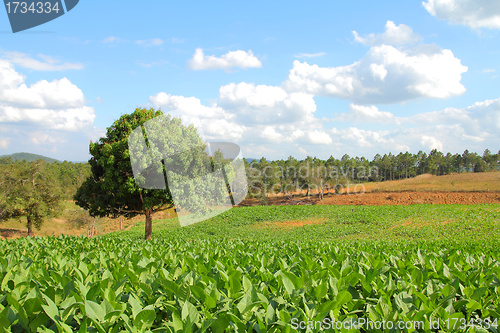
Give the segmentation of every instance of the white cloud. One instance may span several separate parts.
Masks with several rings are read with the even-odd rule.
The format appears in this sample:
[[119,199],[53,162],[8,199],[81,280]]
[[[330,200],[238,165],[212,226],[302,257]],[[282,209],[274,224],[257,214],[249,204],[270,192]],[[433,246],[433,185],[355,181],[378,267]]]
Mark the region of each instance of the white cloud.
[[5,149],[7,149],[9,145],[9,141],[10,142],[9,138],[0,138],[0,148]]
[[220,100],[219,105],[231,113],[234,114],[240,123],[249,124],[254,124],[258,123],[267,124],[284,124],[311,120],[313,114],[316,110],[316,105],[312,95],[298,92],[294,93],[289,93],[280,87],[263,85],[257,85],[243,82],[238,84],[232,83],[221,87],[219,91],[219,96]]
[[208,139],[221,138],[236,140],[242,139],[241,138],[246,126],[233,122],[235,116],[226,112],[226,111],[216,105],[210,106],[203,105],[199,99],[194,97],[188,97],[172,95],[163,92],[150,97],[150,101],[155,107],[159,107],[164,112],[181,118],[184,123],[192,124],[201,129]]
[[198,98],[194,97],[187,97],[168,94],[164,92],[159,93],[150,97],[150,102],[157,107],[161,107],[164,111],[170,112],[176,115],[184,115],[201,117],[206,118],[217,118],[223,115],[227,116],[222,109],[216,106],[209,107],[202,104]]
[[92,125],[95,118],[94,109],[85,105],[85,99],[81,90],[66,78],[49,82],[44,80],[39,81],[29,86],[24,83],[25,78],[15,70],[13,65],[10,62],[0,59],[0,122],[9,123],[19,123],[28,122],[42,127],[73,131]]
[[403,24],[397,25],[392,21],[387,21],[386,24],[384,33],[378,34],[371,33],[366,37],[361,37],[355,30],[353,33],[355,40],[360,43],[367,45],[381,45],[383,44],[396,45],[396,46],[414,43],[422,39],[418,34],[413,32],[412,28],[408,26]]
[[314,131],[309,131],[307,134],[309,142],[313,144],[316,144],[327,145],[332,143],[332,139],[329,134],[323,131],[319,130],[312,130]]
[[0,58],[0,148],[13,152],[26,151],[53,157],[62,160],[82,161],[87,159],[88,147],[90,140],[94,141],[105,134],[103,129],[94,127],[93,123],[96,116],[93,108],[87,106],[83,92],[66,78],[57,79],[52,81],[40,80],[30,85],[25,84],[26,78],[17,71],[12,63]]
[[153,39],[136,40],[135,43],[137,44],[145,47],[158,46],[162,45],[164,42],[162,39],[158,38],[151,38]]
[[344,98],[360,104],[392,103],[405,101],[421,97],[434,98],[446,98],[464,93],[466,88],[460,83],[462,73],[467,72],[467,67],[462,65],[459,59],[454,57],[452,51],[433,46],[423,45],[406,49],[401,49],[388,45],[372,46],[365,57],[351,65],[336,67],[320,67],[316,65],[311,65],[306,62],[295,61],[287,79],[283,85],[287,90],[305,92],[316,95]]
[[326,53],[324,52],[319,52],[317,53],[300,53],[293,56],[296,58],[311,58],[320,57],[326,55]]
[[427,0],[427,2],[422,2],[425,9],[432,15],[442,20],[446,20],[456,24],[466,25],[473,29],[481,28],[500,29],[500,2],[495,0]]
[[[211,105],[204,105],[199,99],[192,97],[177,96],[161,93],[150,98],[152,103],[161,107],[163,111],[178,116],[183,115],[183,121],[196,118],[200,119],[205,136],[209,141],[229,140],[241,145],[245,157],[285,158],[290,155],[306,155],[327,157],[331,154],[353,152],[351,155],[372,157],[377,153],[408,151],[416,153],[420,150],[428,151],[435,148],[445,152],[460,152],[466,147],[472,151],[482,151],[486,148],[492,149],[491,143],[500,142],[500,99],[483,101],[464,108],[447,108],[442,110],[422,113],[406,117],[398,117],[389,112],[380,110],[375,106],[369,106],[350,104],[348,113],[342,114],[336,118],[336,128],[324,129],[324,120],[314,117],[315,104],[303,103],[301,112],[290,114],[291,121],[281,121],[280,114],[286,113],[291,105],[291,94],[278,87],[270,86],[258,86],[246,83],[221,86],[219,99]],[[342,128],[342,121],[346,122],[359,121],[362,125],[378,123],[377,130],[373,126],[366,128],[353,126],[347,122],[347,128]],[[256,118],[252,121],[246,121],[252,114]],[[315,102],[309,94],[310,102]]]
[[303,154],[308,154],[308,151],[304,149],[305,148],[298,146],[300,147],[297,147],[298,152],[302,153]]
[[443,149],[443,145],[441,141],[432,136],[423,135],[421,138],[421,144],[430,150],[437,149],[438,151],[442,151]]
[[352,103],[349,106],[349,113],[343,113],[334,120],[345,121],[363,122],[376,123],[382,123],[384,124],[398,122],[398,119],[390,112],[384,111],[380,111],[377,107],[373,105],[369,106],[359,105]]
[[374,131],[361,129],[354,127],[350,127],[346,129],[341,129],[333,128],[331,131],[333,135],[333,139],[348,145],[352,146],[354,145],[363,148],[371,147],[375,145],[379,145],[385,143],[393,144],[393,141],[388,139],[387,136],[390,133],[387,131]]
[[32,143],[36,145],[42,145],[59,143],[63,143],[67,142],[61,137],[56,137],[49,133],[40,131],[38,131],[30,133],[30,138]]
[[18,52],[6,51],[8,52],[3,52],[4,58],[10,62],[20,66],[24,68],[40,71],[60,71],[72,69],[82,69],[84,66],[80,63],[71,63],[67,62],[61,63],[60,60],[54,58],[50,56],[39,54],[38,56],[42,60],[35,59],[24,53]]
[[248,147],[252,144],[264,144],[287,145],[295,143],[300,143],[314,145],[323,145],[332,143],[330,136],[322,130],[322,122],[314,117],[316,106],[312,95],[300,93],[290,93],[279,87],[274,86],[258,85],[243,82],[238,84],[230,84],[220,87],[218,102],[209,106],[203,105],[199,99],[194,97],[175,96],[162,92],[150,97],[151,103],[165,112],[176,116],[180,116],[184,123],[201,124],[202,131],[208,140],[233,140]]
[[211,55],[205,55],[201,48],[197,48],[192,58],[189,62],[189,68],[193,70],[207,70],[220,69],[241,68],[260,68],[262,65],[261,61],[250,51],[236,50],[238,51],[231,51],[219,57]]
[[428,151],[432,149],[437,149],[444,152],[461,152],[466,148],[472,151],[480,152],[487,148],[492,149],[491,144],[500,141],[500,98],[497,99],[482,101],[465,108],[448,108],[437,111],[419,113],[409,117],[395,117],[390,114],[382,114],[374,107],[369,107],[350,105],[351,113],[342,115],[335,120],[352,121],[352,111],[377,115],[382,119],[386,116],[394,120],[385,122],[386,128],[378,130],[369,130],[352,126],[344,129],[335,128],[331,130],[333,142],[339,143],[338,147],[340,151],[355,150],[359,154],[372,155],[386,151],[396,152],[405,151],[418,152],[419,150]]
[[277,132],[276,131],[274,127],[270,126],[265,126],[263,131],[262,131],[260,136],[264,139],[270,143],[278,143],[283,141],[283,135]]

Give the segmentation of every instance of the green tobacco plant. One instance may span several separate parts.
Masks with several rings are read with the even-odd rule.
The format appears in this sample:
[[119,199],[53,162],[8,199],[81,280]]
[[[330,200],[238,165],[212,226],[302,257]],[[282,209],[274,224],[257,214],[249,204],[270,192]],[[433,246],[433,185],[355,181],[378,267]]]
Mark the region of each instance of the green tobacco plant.
[[[0,242],[0,331],[23,332],[229,332],[304,332],[292,323],[343,322],[354,320],[421,322],[423,327],[409,332],[432,332],[431,324],[440,321],[442,331],[457,331],[461,322],[491,321],[489,332],[497,332],[495,323],[499,316],[500,268],[498,247],[493,244],[386,242],[336,242],[306,241],[282,242],[199,238],[195,241],[183,238],[167,240],[161,239],[145,242],[124,233],[112,238],[53,237],[20,239]],[[446,323],[456,323],[457,329],[446,329]],[[374,330],[360,328],[361,332]]]

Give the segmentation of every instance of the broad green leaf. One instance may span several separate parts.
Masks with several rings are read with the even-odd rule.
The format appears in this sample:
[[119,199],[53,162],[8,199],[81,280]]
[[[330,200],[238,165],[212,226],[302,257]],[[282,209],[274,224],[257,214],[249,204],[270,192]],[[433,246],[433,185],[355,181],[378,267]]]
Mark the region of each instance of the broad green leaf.
[[147,329],[151,327],[156,318],[156,313],[154,310],[150,309],[144,309],[137,314],[134,319],[133,322],[134,327],[141,331],[145,331]]
[[98,304],[92,301],[85,301],[85,311],[87,316],[92,319],[96,320],[100,322],[104,321],[104,318],[106,314],[105,310]]
[[191,323],[197,323],[199,319],[199,313],[196,307],[188,301],[186,301],[182,307],[181,318],[184,321],[188,319],[189,319]]

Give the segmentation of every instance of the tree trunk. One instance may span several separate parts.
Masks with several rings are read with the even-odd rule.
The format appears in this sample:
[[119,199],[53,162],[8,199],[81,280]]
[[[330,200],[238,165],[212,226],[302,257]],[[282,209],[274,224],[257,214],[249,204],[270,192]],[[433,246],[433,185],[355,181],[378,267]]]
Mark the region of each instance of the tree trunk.
[[323,200],[323,182],[321,178],[320,184],[320,188],[319,199],[320,201]]
[[33,232],[33,228],[32,217],[28,215],[27,218],[27,225],[28,233],[28,237],[32,237],[34,235]]
[[152,238],[152,214],[150,209],[146,209],[145,213],[146,217],[145,228],[145,239],[147,240],[151,240]]

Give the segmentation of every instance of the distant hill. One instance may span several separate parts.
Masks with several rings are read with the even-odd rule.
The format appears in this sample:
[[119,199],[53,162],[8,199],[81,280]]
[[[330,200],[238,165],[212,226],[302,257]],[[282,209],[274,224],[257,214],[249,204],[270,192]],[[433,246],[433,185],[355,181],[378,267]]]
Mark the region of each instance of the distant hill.
[[60,162],[58,160],[44,156],[30,153],[23,152],[21,153],[16,153],[8,155],[4,155],[0,156],[0,158],[10,157],[14,160],[25,160],[29,162],[36,161],[39,159],[41,159],[49,163],[58,162]]

